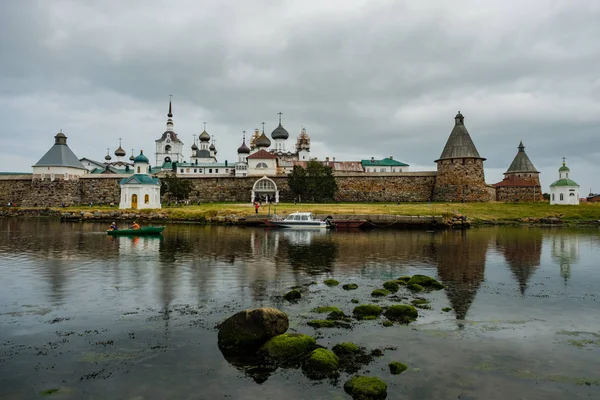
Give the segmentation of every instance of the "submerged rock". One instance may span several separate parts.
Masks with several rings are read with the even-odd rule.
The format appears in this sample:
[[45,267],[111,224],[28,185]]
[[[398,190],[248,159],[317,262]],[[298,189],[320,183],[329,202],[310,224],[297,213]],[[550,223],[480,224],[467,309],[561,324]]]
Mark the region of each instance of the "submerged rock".
[[228,318],[218,326],[218,345],[222,350],[233,349],[241,349],[246,350],[255,349],[271,338],[286,332],[289,326],[288,316],[283,312],[274,308],[260,308],[241,311]]
[[439,282],[435,279],[428,276],[422,275],[415,275],[406,283],[409,285],[419,285],[425,288],[430,288],[436,290],[444,289],[444,285]]
[[399,285],[397,282],[393,281],[388,281],[383,284],[383,287],[387,290],[392,293],[396,293],[399,289]]
[[335,345],[332,349],[333,353],[339,357],[340,363],[340,369],[348,373],[355,373],[361,369],[365,365],[369,364],[374,358],[368,354],[365,349],[351,342],[344,342]]
[[421,285],[415,284],[408,284],[407,287],[410,290],[416,292],[420,292],[424,291],[424,289]]
[[360,301],[358,299],[354,298],[352,300],[351,298],[351,303],[356,304],[358,304]]
[[336,326],[334,320],[312,320],[307,322],[307,325],[312,327],[315,328],[332,328]]
[[391,362],[389,365],[390,373],[394,375],[400,374],[406,370],[407,370],[408,367],[404,364],[399,362]]
[[393,326],[393,322],[389,320],[385,319],[387,320],[383,321],[382,325],[385,327],[389,327]]
[[382,400],[387,398],[387,384],[377,377],[361,376],[354,376],[344,384],[344,388],[345,392],[352,396],[353,400]]
[[397,277],[396,281],[402,281],[407,282],[413,277],[409,276],[402,276],[398,278]]
[[332,311],[332,312],[328,314],[327,318],[328,320],[339,321],[350,321],[350,319],[344,312],[340,311]]
[[448,307],[446,307],[441,310],[444,312],[448,312],[452,310],[452,308]]
[[339,281],[338,281],[334,279],[328,279],[324,281],[324,284],[330,287],[334,287],[339,285]]
[[389,320],[408,324],[408,323],[412,322],[418,318],[418,311],[414,306],[410,305],[393,305],[386,310],[384,314]]
[[353,315],[358,319],[366,319],[367,317],[371,317],[376,318],[380,316],[383,311],[382,307],[372,304],[368,304],[366,305],[362,305],[355,307],[353,311]]
[[357,284],[353,283],[349,284],[345,284],[341,287],[345,290],[354,290],[358,289],[359,286]]
[[376,289],[372,291],[371,296],[376,297],[383,297],[389,295],[390,293],[388,290],[384,289]]
[[303,370],[307,377],[314,379],[322,379],[328,376],[335,376],[339,367],[339,357],[331,351],[323,348],[319,348],[314,350],[313,350],[303,366]]
[[284,334],[276,336],[268,340],[260,349],[261,353],[268,359],[277,363],[285,363],[292,362],[312,351],[316,347],[316,342],[313,337],[302,334],[292,333],[290,334]]
[[332,306],[320,306],[322,307],[317,307],[311,310],[312,312],[321,313],[341,312],[342,312],[338,307]]
[[300,299],[302,296],[300,291],[296,289],[294,289],[290,291],[283,296],[286,300],[291,302]]

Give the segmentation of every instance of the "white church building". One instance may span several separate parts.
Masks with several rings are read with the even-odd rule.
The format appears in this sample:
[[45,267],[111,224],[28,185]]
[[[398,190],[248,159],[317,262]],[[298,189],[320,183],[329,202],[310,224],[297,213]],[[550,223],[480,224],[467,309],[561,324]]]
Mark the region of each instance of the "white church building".
[[141,152],[133,161],[134,174],[121,180],[120,183],[121,192],[119,209],[156,209],[161,208],[160,193],[160,183],[159,179],[150,175],[149,164],[148,158]]
[[579,185],[574,181],[569,178],[570,169],[566,165],[565,159],[564,157],[562,165],[559,169],[559,179],[550,185],[550,204],[565,205],[579,205]]

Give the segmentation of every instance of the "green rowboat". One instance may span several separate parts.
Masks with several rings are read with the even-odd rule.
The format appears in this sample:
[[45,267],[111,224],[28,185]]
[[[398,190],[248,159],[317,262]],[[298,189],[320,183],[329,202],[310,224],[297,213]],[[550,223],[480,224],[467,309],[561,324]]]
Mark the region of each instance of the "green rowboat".
[[111,236],[130,236],[153,235],[159,235],[165,228],[164,226],[160,227],[152,226],[147,227],[141,227],[138,229],[125,229],[111,230],[107,230],[107,234]]

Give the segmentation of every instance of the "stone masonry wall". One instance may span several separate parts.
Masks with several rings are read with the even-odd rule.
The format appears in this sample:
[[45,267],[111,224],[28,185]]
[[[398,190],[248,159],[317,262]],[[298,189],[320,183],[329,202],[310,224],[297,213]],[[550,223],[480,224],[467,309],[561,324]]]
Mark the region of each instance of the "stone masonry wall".
[[483,164],[483,160],[479,159],[453,159],[451,160],[442,160],[438,161],[438,172],[435,185],[434,194],[434,201],[439,202],[483,202],[490,201],[490,193],[485,182]]
[[8,202],[17,203],[17,205],[21,205],[21,203],[31,189],[32,178],[31,175],[2,175],[0,178],[0,206],[4,206],[8,204]]
[[71,180],[65,180],[57,179],[53,181],[49,180],[43,180],[35,179],[30,181],[30,187],[21,202],[21,206],[30,207],[59,206],[64,202],[67,205],[82,204],[79,182],[77,179]]
[[347,202],[425,202],[431,200],[436,177],[436,171],[422,172],[406,173],[402,175],[390,175],[365,176],[365,174],[349,176],[336,176],[336,180],[338,185],[338,190],[337,200]]
[[511,187],[501,186],[496,188],[496,200],[503,202],[531,202],[544,201],[541,186],[535,186],[525,187],[521,186]]

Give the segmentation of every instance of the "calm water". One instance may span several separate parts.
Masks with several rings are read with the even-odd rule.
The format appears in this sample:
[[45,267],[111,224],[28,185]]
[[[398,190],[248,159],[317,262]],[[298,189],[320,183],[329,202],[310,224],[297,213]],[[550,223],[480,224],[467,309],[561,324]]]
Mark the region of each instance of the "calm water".
[[[388,399],[600,399],[600,308],[598,290],[600,286],[600,230],[594,229],[483,228],[460,232],[389,231],[351,232],[310,232],[182,225],[169,225],[161,238],[112,238],[105,235],[106,224],[61,222],[44,219],[0,219],[0,399],[37,399],[44,390],[57,389],[51,399],[197,399],[212,398],[253,399],[349,399],[341,387],[347,376],[343,374],[338,382],[308,380],[299,369],[278,369],[262,385],[226,361],[216,346],[216,323],[244,308],[275,306],[290,314],[290,331],[312,334],[323,347],[350,340],[371,349],[380,348],[385,353],[360,372],[378,376],[388,383]],[[356,323],[352,329],[312,329],[305,322],[319,316],[309,311],[317,305],[337,305],[349,314],[354,306],[350,299],[371,302],[370,292],[389,279],[417,273],[438,277],[448,289],[423,295],[431,300],[431,310],[420,310],[420,319],[408,326],[383,327],[380,320]],[[305,297],[297,304],[288,304],[280,296],[295,285],[306,285]],[[321,284],[331,276],[343,283],[358,282],[360,289],[348,292]],[[398,376],[390,375],[386,366],[391,360],[409,364],[409,370]],[[380,304],[393,304],[388,298]]]

